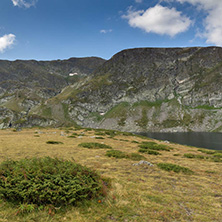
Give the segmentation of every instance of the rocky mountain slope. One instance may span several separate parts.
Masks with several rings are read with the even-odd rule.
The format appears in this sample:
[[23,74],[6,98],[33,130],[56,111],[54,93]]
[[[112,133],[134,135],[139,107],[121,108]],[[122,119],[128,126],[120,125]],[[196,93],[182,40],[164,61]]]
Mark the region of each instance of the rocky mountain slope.
[[46,119],[48,124],[68,124],[75,123],[84,126],[115,129],[129,131],[222,131],[222,48],[216,47],[203,48],[195,47],[193,48],[142,48],[125,50],[116,54],[109,60],[97,67],[93,73],[85,78],[81,78],[72,83],[67,84],[60,93],[46,97],[42,103],[34,104],[29,111],[28,115],[25,115],[19,123],[9,121],[12,125],[27,126],[31,126],[40,122],[34,123],[30,116],[37,116]]
[[[96,68],[106,62],[102,58],[90,57],[88,58],[71,58],[67,60],[45,61],[39,61],[31,60],[27,61],[21,60],[12,61],[0,60],[0,123],[1,127],[5,127],[10,126],[18,122],[18,123],[25,122],[26,118],[30,118],[29,113],[30,109],[43,103],[48,99],[58,94],[65,87],[89,76]],[[35,116],[38,120],[40,116]]]

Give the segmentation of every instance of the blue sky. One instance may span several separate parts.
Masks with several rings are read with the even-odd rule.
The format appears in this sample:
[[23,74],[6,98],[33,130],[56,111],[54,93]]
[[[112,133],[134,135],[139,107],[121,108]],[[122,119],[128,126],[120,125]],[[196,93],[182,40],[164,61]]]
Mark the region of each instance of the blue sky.
[[222,45],[222,0],[80,0],[0,0],[0,59],[7,59],[11,60],[20,59],[34,59],[41,60],[64,59],[72,57],[79,57],[96,56],[108,59],[116,53],[124,49],[139,47],[182,47],[197,46]]

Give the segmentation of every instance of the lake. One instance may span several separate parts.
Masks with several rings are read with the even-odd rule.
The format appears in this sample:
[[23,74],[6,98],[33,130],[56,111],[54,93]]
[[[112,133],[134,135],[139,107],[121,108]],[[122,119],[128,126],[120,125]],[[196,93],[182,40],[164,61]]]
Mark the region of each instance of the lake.
[[192,146],[199,147],[216,150],[222,150],[222,133],[214,133],[202,132],[198,132],[172,133],[159,133],[146,132],[142,133],[139,133],[140,135],[147,136],[147,137],[159,140],[166,140],[180,144]]

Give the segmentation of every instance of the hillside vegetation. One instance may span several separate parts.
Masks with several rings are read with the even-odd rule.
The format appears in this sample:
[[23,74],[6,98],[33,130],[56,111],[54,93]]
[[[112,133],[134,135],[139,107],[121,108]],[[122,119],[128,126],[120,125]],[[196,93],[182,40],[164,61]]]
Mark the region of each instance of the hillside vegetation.
[[[40,128],[23,129],[19,131],[10,129],[0,130],[0,165],[5,161],[31,161],[33,157],[38,158],[47,157],[61,159],[70,162],[84,166],[94,171],[108,182],[103,189],[103,195],[90,200],[85,200],[74,205],[60,205],[54,206],[50,204],[37,208],[32,204],[7,202],[6,198],[0,198],[0,221],[21,221],[26,222],[37,221],[41,222],[54,221],[98,222],[103,221],[136,221],[140,222],[149,221],[220,221],[222,217],[222,195],[221,191],[222,185],[221,176],[222,155],[220,152],[159,141],[136,135],[112,130],[82,128],[50,128],[46,129]],[[7,184],[1,170],[0,175],[1,183]],[[0,186],[0,197],[3,190]],[[24,180],[26,179],[23,171]]]

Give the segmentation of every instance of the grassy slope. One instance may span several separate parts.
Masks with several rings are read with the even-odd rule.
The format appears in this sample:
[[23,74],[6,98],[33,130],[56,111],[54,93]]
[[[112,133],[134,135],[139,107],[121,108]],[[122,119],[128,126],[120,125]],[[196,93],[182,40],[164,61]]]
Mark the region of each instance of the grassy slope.
[[[221,175],[222,177],[221,164],[207,160],[183,158],[183,153],[189,153],[207,155],[200,152],[195,148],[174,144],[169,144],[173,149],[169,152],[165,151],[161,151],[162,155],[158,156],[143,154],[154,166],[152,167],[146,165],[134,166],[132,164],[138,162],[127,159],[117,159],[104,156],[107,149],[88,149],[77,146],[83,142],[102,142],[113,147],[115,149],[130,153],[139,151],[138,144],[131,141],[149,141],[149,139],[142,138],[135,136],[128,136],[118,135],[113,138],[103,135],[104,140],[99,140],[92,137],[96,134],[94,130],[90,131],[69,129],[69,131],[56,129],[26,129],[19,132],[14,132],[11,130],[4,130],[0,131],[0,161],[10,158],[17,159],[36,156],[38,157],[43,156],[62,157],[66,159],[73,159],[79,163],[95,169],[105,177],[111,178],[112,186],[106,199],[84,204],[76,207],[70,207],[65,210],[61,209],[54,215],[49,214],[49,210],[45,210],[23,215],[16,215],[17,209],[11,205],[0,200],[0,221],[37,221],[41,222],[52,221],[74,221],[78,222],[89,221],[169,221],[220,221],[222,217],[221,205],[222,201],[222,195],[221,190],[222,186]],[[194,171],[194,175],[187,175],[180,173],[168,172],[160,170],[155,164],[165,162],[177,164],[187,167]],[[45,143],[50,140],[60,141],[64,144],[52,145]],[[75,138],[67,138],[74,132],[78,134],[83,133],[85,135]]]

